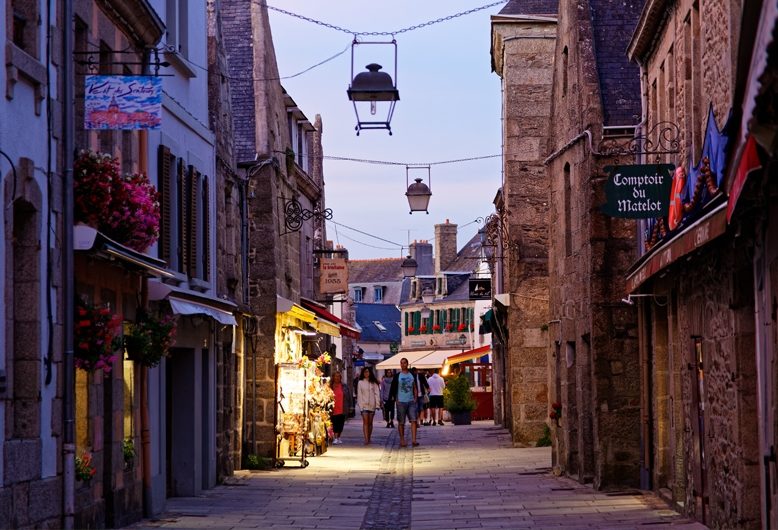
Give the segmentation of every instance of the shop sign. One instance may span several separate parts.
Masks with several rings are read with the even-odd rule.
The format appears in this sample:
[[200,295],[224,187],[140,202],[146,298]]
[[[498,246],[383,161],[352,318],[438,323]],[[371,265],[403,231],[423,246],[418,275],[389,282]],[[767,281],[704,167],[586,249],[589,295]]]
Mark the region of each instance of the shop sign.
[[610,174],[606,186],[607,203],[602,208],[603,213],[612,217],[627,218],[654,218],[666,216],[669,210],[672,176],[675,167],[671,164],[648,164],[644,165],[632,165],[608,166],[604,170]]
[[85,79],[85,129],[120,130],[159,129],[161,125],[161,106],[162,82],[160,77],[148,76],[118,76],[88,75]]
[[346,258],[320,258],[320,293],[325,294],[331,294],[344,293],[348,292],[348,267]]
[[492,296],[491,278],[471,278],[469,281],[469,300],[491,300]]

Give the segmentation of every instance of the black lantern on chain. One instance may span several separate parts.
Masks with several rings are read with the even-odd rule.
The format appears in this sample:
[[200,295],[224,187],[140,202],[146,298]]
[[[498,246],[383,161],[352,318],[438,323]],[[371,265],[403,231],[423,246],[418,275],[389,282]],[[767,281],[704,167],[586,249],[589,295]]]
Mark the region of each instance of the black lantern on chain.
[[[397,46],[395,40],[389,41],[361,42],[354,38],[352,45],[351,68],[351,83],[347,91],[349,99],[353,103],[357,121],[355,128],[358,136],[362,129],[387,129],[392,134],[390,124],[396,103],[399,99],[399,92],[396,87],[397,71]],[[394,81],[390,74],[380,71],[383,67],[376,63],[371,63],[366,66],[367,71],[354,75],[354,47],[361,44],[385,44],[394,46]],[[359,107],[363,107],[363,103],[368,103],[371,118],[360,117]],[[379,102],[385,102],[389,105],[381,105],[385,110],[386,115],[385,119],[373,118],[379,111]]]
[[[411,214],[415,211],[423,211],[429,214],[428,209],[428,205],[432,194],[431,189],[431,181],[430,166],[406,166],[406,182],[407,190],[405,194],[408,200]],[[408,185],[410,172],[419,169],[426,169],[429,186],[423,182],[423,178],[414,178],[414,183]]]

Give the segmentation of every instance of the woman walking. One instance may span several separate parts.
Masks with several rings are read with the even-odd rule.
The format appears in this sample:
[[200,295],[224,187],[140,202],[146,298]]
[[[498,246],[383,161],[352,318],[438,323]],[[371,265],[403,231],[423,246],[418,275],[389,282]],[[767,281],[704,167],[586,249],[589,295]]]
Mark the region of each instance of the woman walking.
[[342,444],[341,438],[346,416],[350,408],[351,393],[347,386],[343,383],[341,372],[334,372],[330,380],[330,385],[333,391],[334,397],[334,404],[331,419],[333,428],[334,436],[333,444]]
[[364,367],[361,372],[357,387],[357,403],[361,412],[363,423],[364,444],[369,445],[372,433],[375,411],[381,407],[379,387],[379,383],[372,371],[369,367]]

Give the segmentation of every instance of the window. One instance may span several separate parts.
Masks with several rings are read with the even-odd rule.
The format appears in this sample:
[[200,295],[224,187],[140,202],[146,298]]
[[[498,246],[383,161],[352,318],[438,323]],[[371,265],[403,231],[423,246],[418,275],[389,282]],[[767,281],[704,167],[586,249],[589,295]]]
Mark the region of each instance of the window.
[[9,7],[11,15],[8,19],[7,28],[7,34],[16,46],[34,58],[38,59],[38,33],[40,23],[38,9],[39,2],[35,1],[16,0],[12,0]]
[[567,162],[564,167],[564,227],[565,249],[565,256],[572,256],[572,224],[571,220],[572,216],[571,205],[571,197],[572,191],[570,166]]
[[159,257],[167,262],[171,269],[195,279],[208,281],[210,276],[210,237],[209,184],[208,177],[200,173],[194,166],[185,164],[183,159],[175,156],[168,147],[160,144],[158,156],[158,190],[160,194],[161,212]]
[[167,30],[166,38],[167,44],[183,57],[188,58],[188,0],[166,0],[166,18],[165,23]]
[[384,290],[383,286],[375,286],[374,289],[374,302],[377,303],[381,303],[383,300],[383,290]]
[[568,88],[568,48],[565,46],[562,53],[562,97],[566,96]]
[[382,332],[386,332],[387,330],[387,328],[379,321],[373,321],[373,324]]
[[358,302],[356,303],[362,302],[362,289],[360,288],[355,288],[353,292],[353,296],[354,302]]

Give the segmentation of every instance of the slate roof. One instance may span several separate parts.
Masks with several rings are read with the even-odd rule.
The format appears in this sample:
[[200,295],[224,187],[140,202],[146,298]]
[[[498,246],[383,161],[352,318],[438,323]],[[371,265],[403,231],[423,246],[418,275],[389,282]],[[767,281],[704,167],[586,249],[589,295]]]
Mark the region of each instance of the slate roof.
[[558,0],[510,0],[506,6],[499,12],[499,15],[556,15],[558,11]]
[[401,266],[403,258],[384,258],[380,259],[349,260],[349,283],[391,282],[402,281],[403,277]]
[[456,257],[452,262],[448,264],[442,272],[464,272],[471,273],[477,269],[481,253],[481,247],[480,234],[476,233],[459,251]]
[[639,66],[635,63],[631,63],[627,57],[627,49],[646,0],[589,0],[594,37],[594,45],[604,113],[604,126],[613,126],[636,125],[641,119]]
[[[401,321],[401,312],[397,306],[390,304],[367,304],[357,303],[355,306],[356,322],[362,328],[360,342],[400,342],[401,338],[401,330],[397,323]],[[376,321],[381,323],[387,330],[382,332],[375,324]]]

